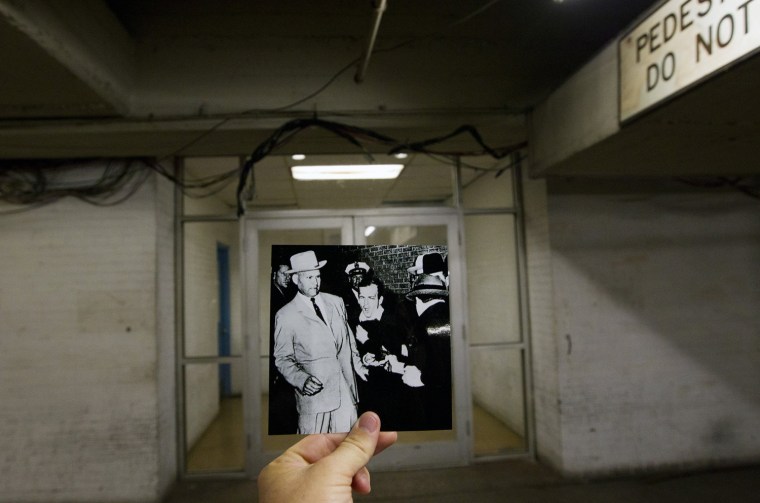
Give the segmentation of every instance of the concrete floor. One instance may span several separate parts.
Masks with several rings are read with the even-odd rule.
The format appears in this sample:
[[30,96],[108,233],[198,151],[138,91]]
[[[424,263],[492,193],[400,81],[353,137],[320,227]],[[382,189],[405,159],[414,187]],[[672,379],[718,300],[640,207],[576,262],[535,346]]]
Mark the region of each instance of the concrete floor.
[[[221,400],[218,414],[187,454],[187,467],[189,473],[201,474],[211,472],[229,472],[242,471],[245,465],[245,440],[243,402],[240,397],[228,397]],[[524,439],[491,414],[477,404],[473,402],[473,448],[475,457],[500,455],[506,452],[521,452],[525,450]],[[282,452],[301,437],[287,435],[267,436],[268,396],[262,395],[262,405],[264,421],[260,428],[265,451],[271,452]],[[451,438],[452,433],[428,432],[408,432],[400,434],[400,442],[403,438],[408,442],[427,442]]]
[[[528,461],[502,461],[457,468],[380,473],[372,475],[373,492],[368,496],[356,497],[356,501],[379,502],[446,502],[571,503],[577,502],[652,503],[707,503],[760,503],[760,465],[748,467],[675,474],[661,474],[590,481],[564,479],[549,469]],[[248,480],[242,481],[186,481],[179,483],[166,499],[164,503],[249,503],[258,501],[256,483]]]

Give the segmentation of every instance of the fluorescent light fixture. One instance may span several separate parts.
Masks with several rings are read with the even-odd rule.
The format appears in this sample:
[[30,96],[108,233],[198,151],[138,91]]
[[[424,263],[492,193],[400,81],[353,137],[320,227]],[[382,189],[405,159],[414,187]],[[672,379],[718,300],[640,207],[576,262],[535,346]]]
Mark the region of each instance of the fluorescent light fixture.
[[408,156],[408,154],[403,152],[399,152],[399,153],[394,154],[394,157],[398,159],[406,159]]
[[303,154],[293,154],[291,157],[292,159],[298,161],[303,160],[307,157]]
[[313,165],[295,166],[291,167],[292,177],[297,180],[356,180],[379,179],[393,179],[398,177],[404,166],[403,164],[368,164],[364,165]]
[[376,229],[376,227],[374,226],[367,226],[365,229],[364,233],[365,237],[369,237]]

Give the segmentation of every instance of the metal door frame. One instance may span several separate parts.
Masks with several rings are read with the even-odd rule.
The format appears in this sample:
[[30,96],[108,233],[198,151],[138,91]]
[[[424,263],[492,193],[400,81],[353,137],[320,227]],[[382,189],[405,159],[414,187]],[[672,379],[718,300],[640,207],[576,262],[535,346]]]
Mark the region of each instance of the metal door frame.
[[[382,218],[436,215],[451,215],[458,218],[459,234],[463,233],[465,215],[496,213],[513,213],[516,217],[516,231],[519,281],[520,285],[520,306],[525,357],[523,369],[525,395],[527,447],[526,451],[497,456],[498,459],[511,458],[534,458],[536,451],[535,419],[533,410],[532,363],[527,287],[527,275],[521,169],[512,169],[514,207],[494,209],[466,209],[462,207],[458,191],[454,199],[454,207],[418,208],[393,208],[358,210],[314,210],[254,211],[241,218],[231,215],[184,215],[182,194],[179,189],[175,190],[175,284],[176,314],[175,346],[177,351],[176,366],[177,392],[177,465],[180,478],[218,478],[255,477],[259,471],[251,460],[252,407],[250,403],[251,384],[248,376],[250,364],[250,351],[244,346],[242,356],[205,359],[216,362],[243,362],[244,417],[248,446],[244,470],[234,472],[216,472],[212,474],[187,474],[185,462],[184,393],[183,367],[187,360],[184,356],[184,297],[183,224],[191,222],[238,222],[241,251],[240,275],[243,281],[247,281],[245,249],[246,243],[246,221],[251,220],[280,220],[310,218],[354,218],[354,228],[358,218]],[[457,462],[488,461],[493,458],[472,458],[472,438],[465,447],[466,454]],[[247,288],[244,284],[240,290],[242,317],[250,316],[246,300]],[[466,285],[466,269],[462,264],[460,274],[461,285]],[[463,240],[459,236],[457,242],[464,265],[464,251]],[[468,404],[470,412],[466,415],[459,411],[459,416],[467,417],[467,430],[471,424],[471,408]],[[462,319],[467,320],[467,300],[462,303]],[[469,372],[465,372],[467,383],[465,397],[470,398]],[[244,345],[248,344],[250,334],[243,333]],[[389,457],[394,447],[378,459]],[[181,161],[177,166],[181,177]],[[242,329],[248,329],[245,320]]]

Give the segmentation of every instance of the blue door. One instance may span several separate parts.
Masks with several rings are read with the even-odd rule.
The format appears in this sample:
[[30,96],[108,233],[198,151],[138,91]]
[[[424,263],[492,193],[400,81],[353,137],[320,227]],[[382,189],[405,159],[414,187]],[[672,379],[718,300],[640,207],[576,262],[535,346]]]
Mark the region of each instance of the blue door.
[[[231,352],[230,303],[230,282],[229,259],[229,247],[221,243],[217,243],[217,255],[219,312],[218,331],[218,351],[219,356],[230,356]],[[229,363],[223,363],[219,365],[219,375],[220,395],[224,397],[232,395],[232,389],[231,366]]]

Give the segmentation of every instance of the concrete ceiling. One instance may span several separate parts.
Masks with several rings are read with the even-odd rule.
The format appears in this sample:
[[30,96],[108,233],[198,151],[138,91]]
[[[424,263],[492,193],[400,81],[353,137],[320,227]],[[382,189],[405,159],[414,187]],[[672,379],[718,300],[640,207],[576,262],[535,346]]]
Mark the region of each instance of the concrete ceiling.
[[[526,141],[525,113],[635,20],[656,1],[558,0],[389,0],[380,21],[377,39],[361,84],[354,79],[369,36],[375,4],[369,0],[286,0],[273,2],[222,0],[71,0],[62,3],[43,0],[0,0],[0,158],[62,158],[100,156],[246,155],[283,123],[294,118],[316,117],[371,129],[401,141],[418,141],[446,134],[463,124],[473,124],[492,147],[508,148]],[[322,131],[311,131],[292,140],[277,153],[354,154],[357,147]],[[438,146],[442,152],[476,152],[481,149],[468,137],[459,137]],[[369,145],[366,149],[384,152],[388,147]]]
[[[253,192],[247,200],[246,207],[263,210],[403,207],[451,205],[454,192],[455,177],[452,163],[419,154],[412,154],[403,159],[382,155],[373,155],[376,163],[400,163],[405,167],[396,179],[382,180],[299,181],[292,179],[290,167],[297,165],[366,163],[366,157],[353,154],[308,155],[304,160],[295,161],[290,156],[274,155],[265,158],[254,166],[253,181]],[[185,172],[186,180],[194,181],[235,171],[239,168],[242,159],[234,157],[190,157],[185,160]],[[485,176],[498,178],[503,173],[502,168],[510,164],[510,159],[496,161],[488,156],[462,157],[460,164],[460,183],[465,188]],[[217,195],[216,200],[231,210],[237,207],[236,187],[239,180],[235,177],[219,191],[216,186],[208,189],[187,191],[191,197],[185,199],[185,210],[187,214],[208,214],[208,206],[192,197],[212,191]],[[508,175],[493,183],[500,183],[509,191]]]
[[760,143],[760,95],[757,88],[760,81],[760,56],[755,55],[708,79],[704,82],[671,99],[666,100],[630,123],[623,126],[619,132],[552,166],[545,174],[558,175],[604,176],[635,175],[645,177],[670,176],[743,176],[760,174],[760,159],[757,148]]

